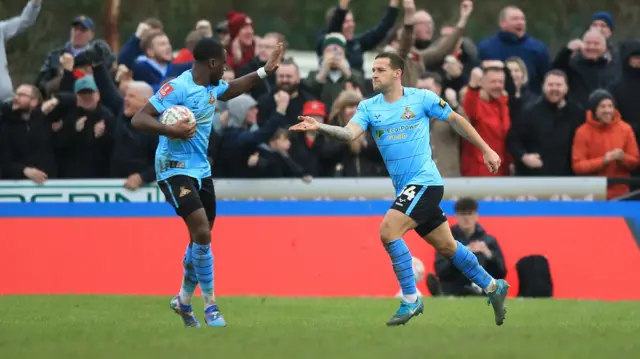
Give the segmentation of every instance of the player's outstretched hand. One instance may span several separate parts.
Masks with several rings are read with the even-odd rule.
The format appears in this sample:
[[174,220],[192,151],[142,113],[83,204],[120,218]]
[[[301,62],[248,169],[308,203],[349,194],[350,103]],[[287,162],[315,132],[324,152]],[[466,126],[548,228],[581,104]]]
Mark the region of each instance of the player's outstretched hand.
[[196,122],[190,124],[187,119],[177,121],[173,126],[167,126],[168,133],[167,137],[177,139],[187,140],[195,135],[196,131]]
[[277,69],[280,65],[282,58],[284,50],[284,44],[282,43],[278,43],[275,49],[272,53],[270,57],[267,61],[264,67],[264,69],[267,73],[271,73],[277,70]]
[[313,118],[308,116],[298,116],[298,118],[301,122],[297,124],[290,127],[289,130],[292,131],[302,132],[311,131],[317,131],[319,127],[319,123]]
[[488,168],[490,172],[494,174],[498,172],[499,169],[501,164],[501,160],[499,156],[495,151],[491,150],[488,151],[483,154],[484,160],[484,161]]

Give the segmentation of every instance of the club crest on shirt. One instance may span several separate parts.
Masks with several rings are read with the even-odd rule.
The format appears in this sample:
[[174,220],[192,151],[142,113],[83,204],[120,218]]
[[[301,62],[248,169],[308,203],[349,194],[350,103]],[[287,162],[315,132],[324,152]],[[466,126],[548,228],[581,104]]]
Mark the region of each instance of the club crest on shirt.
[[168,83],[163,86],[162,86],[158,92],[158,100],[162,101],[165,97],[174,91],[174,89],[170,83]]
[[406,107],[404,112],[401,118],[406,120],[411,119],[415,117],[415,115],[411,110],[409,107]]
[[209,103],[210,105],[214,105],[216,101],[216,99],[211,91],[209,94]]

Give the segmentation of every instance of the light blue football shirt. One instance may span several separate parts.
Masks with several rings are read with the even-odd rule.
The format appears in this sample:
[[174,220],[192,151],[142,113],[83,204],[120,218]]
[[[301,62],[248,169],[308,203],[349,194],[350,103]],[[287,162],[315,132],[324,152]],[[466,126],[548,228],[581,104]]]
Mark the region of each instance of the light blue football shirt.
[[194,82],[192,72],[188,70],[161,87],[155,95],[151,97],[149,101],[160,114],[172,106],[179,105],[187,107],[194,113],[196,120],[196,134],[188,140],[178,140],[170,139],[164,136],[160,136],[155,156],[155,167],[158,181],[177,175],[185,175],[199,180],[211,176],[211,168],[207,156],[207,151],[215,113],[217,99],[226,92],[229,87],[228,83],[222,80],[215,86],[204,86],[198,85]]
[[428,90],[404,87],[403,98],[393,103],[387,103],[381,93],[360,103],[351,121],[362,127],[365,131],[370,130],[382,156],[398,197],[405,185],[444,185],[441,176],[432,157],[430,142],[430,119],[446,120],[452,110],[450,106],[436,94]]

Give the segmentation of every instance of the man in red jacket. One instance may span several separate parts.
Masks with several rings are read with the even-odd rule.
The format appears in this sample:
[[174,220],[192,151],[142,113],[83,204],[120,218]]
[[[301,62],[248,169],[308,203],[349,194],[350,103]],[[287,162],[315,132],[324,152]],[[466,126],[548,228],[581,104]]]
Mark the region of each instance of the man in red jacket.
[[470,121],[480,135],[487,143],[504,161],[497,174],[491,174],[484,163],[483,156],[479,150],[466,141],[462,141],[461,154],[461,175],[466,176],[505,176],[509,174],[509,157],[506,147],[506,138],[511,124],[508,105],[508,97],[504,89],[505,81],[504,64],[491,62],[484,69],[476,68],[472,71],[467,91],[464,98],[463,107]]

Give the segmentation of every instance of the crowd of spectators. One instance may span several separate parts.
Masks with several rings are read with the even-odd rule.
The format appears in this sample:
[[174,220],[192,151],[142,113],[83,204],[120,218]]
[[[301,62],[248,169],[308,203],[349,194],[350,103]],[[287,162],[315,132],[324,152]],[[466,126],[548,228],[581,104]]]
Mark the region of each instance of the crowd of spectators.
[[[208,152],[215,177],[230,178],[296,177],[308,182],[317,177],[359,177],[386,176],[386,170],[371,135],[365,135],[351,143],[341,143],[317,133],[291,133],[282,129],[297,122],[298,115],[307,115],[335,125],[345,125],[353,115],[359,101],[372,95],[368,69],[364,69],[364,52],[394,50],[407,59],[402,84],[436,92],[474,125],[480,134],[503,159],[504,164],[497,176],[589,176],[628,177],[637,173],[640,162],[637,143],[640,133],[640,39],[612,42],[615,21],[607,11],[596,12],[585,24],[584,35],[567,43],[555,56],[550,54],[546,45],[527,32],[525,12],[515,6],[506,6],[496,17],[499,31],[476,44],[464,34],[468,21],[473,21],[473,1],[467,0],[454,4],[460,9],[457,23],[436,23],[426,9],[417,9],[413,0],[391,0],[378,25],[370,29],[356,29],[357,15],[349,11],[350,0],[339,0],[337,5],[327,10],[325,27],[319,31],[314,47],[318,57],[318,68],[303,78],[295,58],[286,56],[279,69],[249,93],[224,103],[219,102]],[[198,21],[179,50],[163,31],[161,19],[144,19],[117,54],[95,32],[95,22],[85,15],[70,19],[70,38],[48,54],[32,83],[12,84],[6,64],[4,44],[36,23],[42,0],[30,0],[20,15],[0,22],[0,179],[30,179],[40,184],[51,178],[122,178],[130,190],[155,180],[154,153],[158,139],[132,129],[130,119],[160,86],[191,67],[193,44],[203,37],[217,37],[228,48],[226,81],[262,67],[278,42],[286,43],[286,36],[277,32],[256,35],[250,15],[232,11],[216,26],[207,20]],[[444,177],[490,176],[477,149],[459,137],[446,122],[431,121],[433,158]],[[612,198],[629,192],[628,184],[609,185],[608,196]]]

